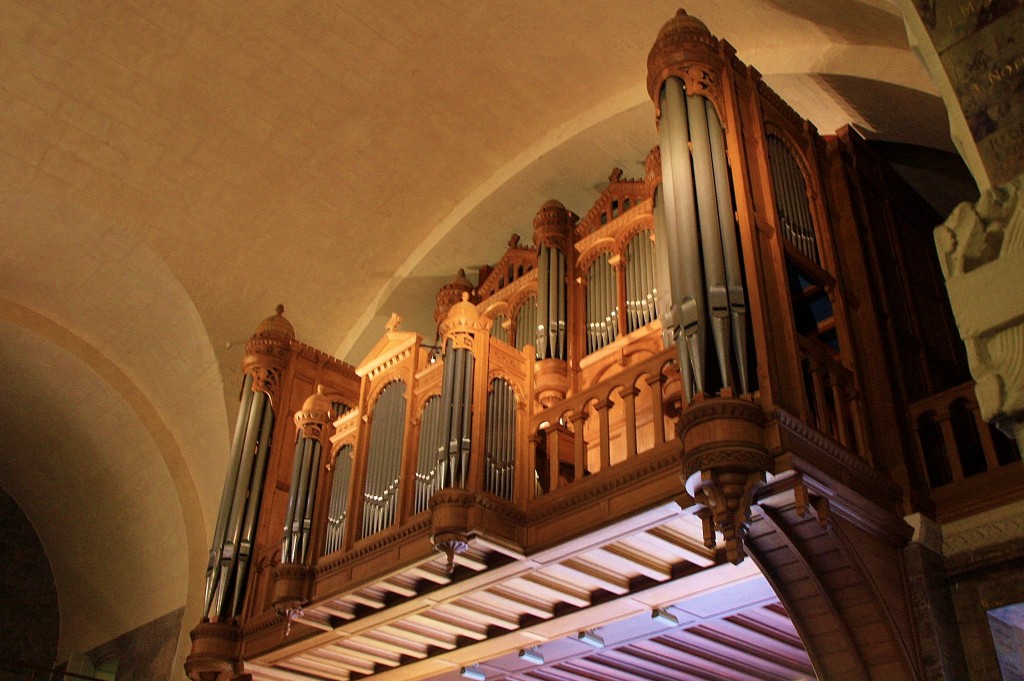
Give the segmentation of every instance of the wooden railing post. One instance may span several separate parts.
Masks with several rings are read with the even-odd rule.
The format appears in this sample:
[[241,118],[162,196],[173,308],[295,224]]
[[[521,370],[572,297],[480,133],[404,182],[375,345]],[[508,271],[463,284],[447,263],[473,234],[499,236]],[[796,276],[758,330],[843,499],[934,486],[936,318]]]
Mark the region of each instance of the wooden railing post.
[[624,413],[625,419],[625,434],[624,432],[627,459],[634,458],[637,454],[636,404],[635,399],[640,391],[632,384],[627,387],[623,387],[619,393],[623,400]]

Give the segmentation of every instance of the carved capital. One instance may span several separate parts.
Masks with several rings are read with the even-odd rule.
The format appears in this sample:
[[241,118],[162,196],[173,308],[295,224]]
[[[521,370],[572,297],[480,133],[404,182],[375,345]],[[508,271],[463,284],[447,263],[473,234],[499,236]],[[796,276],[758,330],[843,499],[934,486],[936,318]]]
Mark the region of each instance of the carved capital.
[[538,211],[534,219],[534,243],[538,246],[544,245],[567,252],[569,245],[569,237],[575,223],[575,216],[560,202],[556,200],[548,200]]
[[662,27],[648,57],[647,88],[657,110],[660,105],[660,93],[663,82],[670,76],[678,77],[684,82],[687,95],[704,95],[715,102],[721,112],[722,93],[721,76],[725,63],[718,39],[713,36],[703,22],[686,14],[681,8],[677,14]]
[[1003,425],[1024,420],[1024,288],[1021,284],[1021,272],[1024,268],[1024,173],[1006,184],[986,190],[976,203],[962,202],[935,232],[936,244],[956,322],[967,349],[969,365],[976,382],[976,392],[982,417]]
[[323,433],[324,428],[336,418],[332,403],[324,394],[324,387],[321,383],[317,388],[315,393],[309,396],[304,402],[301,409],[295,413],[294,420],[300,437],[319,441]]
[[564,400],[568,392],[569,387],[568,370],[566,362],[556,359],[540,360],[535,366],[534,385],[536,398],[543,408],[548,408]]

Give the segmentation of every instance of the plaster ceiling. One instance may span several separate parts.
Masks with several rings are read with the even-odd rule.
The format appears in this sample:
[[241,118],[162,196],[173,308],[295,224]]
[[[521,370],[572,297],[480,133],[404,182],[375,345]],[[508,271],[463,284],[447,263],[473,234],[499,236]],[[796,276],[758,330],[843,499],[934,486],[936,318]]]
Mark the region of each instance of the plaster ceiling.
[[[24,509],[48,549],[64,608],[120,598],[119,607],[147,612],[187,601],[186,630],[197,619],[208,536],[218,504],[240,376],[242,345],[256,325],[282,301],[300,339],[356,363],[376,339],[392,310],[431,340],[433,295],[459,269],[495,261],[513,230],[528,238],[535,209],[551,197],[584,214],[613,166],[639,177],[646,152],[657,140],[645,83],[647,52],[660,27],[681,4],[734,46],[795,109],[827,133],[850,121],[877,139],[949,150],[944,110],[927,75],[908,48],[898,11],[885,0],[786,0],[651,0],[640,5],[612,0],[567,3],[374,1],[230,3],[211,0],[175,4],[153,0],[0,0],[0,318],[3,332],[2,475],[0,482]],[[127,594],[117,572],[97,570],[86,585],[67,565],[87,566],[73,545],[53,537],[109,535],[125,552],[144,551],[152,534],[174,536],[174,546],[159,546],[182,561],[156,607]],[[91,508],[86,488],[98,471],[106,471],[103,506]],[[74,432],[63,438],[46,433],[45,424],[68,420]],[[26,426],[23,404],[40,406],[47,419]],[[144,522],[123,517],[139,503]],[[66,651],[90,640],[63,640]],[[139,565],[140,582],[154,569]]]

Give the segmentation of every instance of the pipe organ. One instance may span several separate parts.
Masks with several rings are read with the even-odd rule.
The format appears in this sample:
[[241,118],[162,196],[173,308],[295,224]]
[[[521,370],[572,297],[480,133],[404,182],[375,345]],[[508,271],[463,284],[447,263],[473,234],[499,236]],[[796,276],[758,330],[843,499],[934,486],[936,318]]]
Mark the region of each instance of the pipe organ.
[[[697,20],[680,13],[663,28],[648,59],[648,84],[657,119],[644,178],[628,179],[617,168],[593,206],[581,218],[554,199],[543,204],[534,217],[532,246],[513,236],[503,257],[471,283],[463,272],[437,294],[435,313],[441,354],[393,315],[375,348],[354,368],[299,343],[281,313],[262,323],[247,348],[241,405],[207,575],[205,619],[197,629],[188,667],[193,678],[234,667],[242,655],[287,660],[292,640],[267,634],[287,619],[299,641],[331,633],[366,614],[418,596],[423,585],[455,584],[464,572],[489,569],[477,546],[488,546],[506,563],[604,525],[606,513],[639,513],[660,496],[679,501],[681,474],[709,557],[741,562],[753,504],[772,479],[795,479],[775,457],[782,450],[870,477],[879,436],[868,427],[876,408],[862,400],[866,332],[852,334],[841,264],[864,270],[856,229],[844,234],[844,252],[835,252],[827,200],[850,195],[841,173],[825,174],[821,167],[837,167],[811,126],[794,113]],[[606,488],[618,490],[600,510],[580,515],[578,499],[604,498]],[[436,550],[445,553],[447,574],[425,568]],[[364,587],[375,574],[385,573],[380,591]],[[869,384],[871,395],[891,394],[889,385]],[[422,619],[405,628],[425,638]],[[462,627],[469,639],[488,634]],[[672,480],[658,476],[671,463]],[[887,471],[904,465],[889,459]]]

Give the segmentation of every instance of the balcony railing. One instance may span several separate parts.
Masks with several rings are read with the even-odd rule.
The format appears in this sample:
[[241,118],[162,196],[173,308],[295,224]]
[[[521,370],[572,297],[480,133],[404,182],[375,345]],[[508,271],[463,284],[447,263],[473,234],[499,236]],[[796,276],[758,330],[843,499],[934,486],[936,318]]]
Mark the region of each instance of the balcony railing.
[[666,406],[679,398],[679,381],[674,349],[669,348],[623,370],[617,374],[549,408],[536,413],[531,420],[531,432],[536,433],[528,464],[536,477],[535,496],[540,496],[658,447],[674,437],[674,420],[666,415]]
[[981,415],[974,392],[973,380],[910,405],[910,414],[917,438],[919,463],[927,475],[929,486],[934,489],[1020,462],[1020,456],[1013,441],[988,424]]

